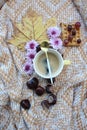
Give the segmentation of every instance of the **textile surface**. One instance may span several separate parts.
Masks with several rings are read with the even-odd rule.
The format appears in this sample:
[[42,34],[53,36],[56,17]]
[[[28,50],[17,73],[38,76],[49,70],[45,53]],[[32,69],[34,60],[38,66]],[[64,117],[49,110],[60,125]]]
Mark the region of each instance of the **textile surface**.
[[77,9],[81,15],[83,19],[83,21],[85,24],[87,30],[87,7],[86,0],[72,0],[72,1],[75,5]]
[[[0,12],[0,130],[87,130],[87,34],[82,17],[80,15],[74,5],[72,0],[48,0],[50,1],[44,0],[9,0],[3,7]],[[44,23],[48,18],[55,17],[57,21],[57,26],[62,22],[67,24],[79,21],[81,22],[81,36],[82,42],[80,47],[64,47],[63,50],[64,59],[72,60],[72,64],[69,66],[65,66],[62,72],[56,79],[54,86],[54,91],[57,96],[57,103],[53,106],[47,111],[43,110],[41,103],[42,100],[46,99],[47,94],[42,95],[44,96],[39,97],[31,90],[27,89],[26,82],[30,77],[23,73],[22,66],[24,62],[25,52],[22,52],[12,45],[7,44],[6,40],[10,38],[14,32],[14,27],[12,23],[21,22],[23,16],[25,16],[29,12],[31,16],[33,11],[42,16]],[[32,107],[28,110],[20,109],[20,101],[25,98],[29,99]],[[35,74],[31,76],[37,76],[39,80],[41,86],[45,86],[47,84],[46,80],[41,78]],[[85,0],[85,5],[87,5],[87,1]]]
[[3,5],[4,5],[7,0],[0,0],[0,9],[1,9]]

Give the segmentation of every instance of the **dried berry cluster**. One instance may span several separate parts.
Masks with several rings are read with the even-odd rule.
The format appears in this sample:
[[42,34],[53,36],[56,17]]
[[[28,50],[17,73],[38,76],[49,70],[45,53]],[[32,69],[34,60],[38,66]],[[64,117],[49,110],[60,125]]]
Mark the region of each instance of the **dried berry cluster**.
[[[76,35],[76,31],[78,31],[79,30],[81,26],[80,22],[76,22],[74,26],[74,28],[72,25],[68,25],[67,28],[67,30],[69,34],[67,37],[67,39],[64,39],[63,44],[64,42],[64,44],[66,47],[69,42],[72,42],[73,39]],[[81,43],[81,39],[77,39],[76,43],[77,42],[79,45]]]

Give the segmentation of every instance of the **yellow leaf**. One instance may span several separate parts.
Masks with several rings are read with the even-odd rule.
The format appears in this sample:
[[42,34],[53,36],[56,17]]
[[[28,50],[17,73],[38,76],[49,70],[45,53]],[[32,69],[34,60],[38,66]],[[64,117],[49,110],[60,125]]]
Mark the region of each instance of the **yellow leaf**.
[[45,29],[49,28],[51,26],[56,26],[57,22],[56,24],[56,19],[55,18],[52,18],[48,19],[48,20],[45,25]]
[[43,27],[41,26],[38,27],[41,29],[41,32],[40,32],[38,37],[35,39],[38,41],[40,41],[40,38],[41,40],[40,44],[42,41],[42,40],[45,41],[43,40],[48,41],[47,34],[46,33],[47,29],[51,26],[56,26],[56,19],[52,18],[50,19],[49,19]]
[[13,36],[12,39],[8,40],[7,42],[16,46],[20,44],[24,43],[29,40],[28,39],[28,38],[25,37],[22,33],[18,33],[18,34]]
[[14,26],[18,32],[17,34],[12,37],[12,38],[8,40],[8,43],[12,44],[17,47],[21,50],[24,50],[24,47],[26,43],[27,42],[33,39],[35,40],[40,44],[44,41],[48,41],[48,38],[46,33],[47,29],[51,26],[56,26],[56,19],[52,18],[47,21],[46,24],[44,24],[41,16],[36,16],[36,15],[32,17],[32,16],[27,15],[27,16],[23,18],[21,23],[14,23]]

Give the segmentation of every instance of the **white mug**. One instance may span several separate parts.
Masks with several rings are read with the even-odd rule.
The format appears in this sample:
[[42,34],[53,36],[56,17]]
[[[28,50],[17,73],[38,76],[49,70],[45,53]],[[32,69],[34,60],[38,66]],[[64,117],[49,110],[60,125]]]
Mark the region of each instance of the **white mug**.
[[[62,71],[65,64],[67,65],[71,63],[69,62],[71,61],[65,60],[64,61],[60,53],[56,50],[52,49],[48,49],[47,53],[48,55],[50,65],[51,69],[51,74],[52,78],[53,78],[59,75]],[[41,50],[41,51],[38,52],[35,56],[33,62],[34,69],[35,71],[40,77],[48,79],[50,78],[50,75],[48,70],[47,61],[45,53]]]

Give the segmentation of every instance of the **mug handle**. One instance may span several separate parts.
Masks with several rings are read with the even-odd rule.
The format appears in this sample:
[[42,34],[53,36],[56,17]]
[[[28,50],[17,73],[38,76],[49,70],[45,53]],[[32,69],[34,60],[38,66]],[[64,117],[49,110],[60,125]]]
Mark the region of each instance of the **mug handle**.
[[64,60],[64,65],[70,65],[71,63],[71,61],[69,60]]

